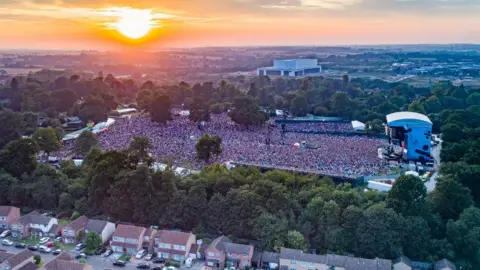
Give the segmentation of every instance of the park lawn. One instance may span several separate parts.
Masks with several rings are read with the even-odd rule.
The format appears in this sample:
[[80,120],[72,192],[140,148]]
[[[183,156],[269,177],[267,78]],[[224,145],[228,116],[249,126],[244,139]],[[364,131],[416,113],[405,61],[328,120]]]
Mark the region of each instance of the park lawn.
[[120,260],[129,261],[131,258],[131,256],[127,254],[125,254],[121,255],[118,259]]
[[40,239],[22,239],[24,240],[19,241],[28,245],[34,245],[38,244],[39,240]]
[[60,243],[60,246],[59,244],[60,249],[65,250],[63,251],[67,250],[69,251],[74,249],[75,247],[75,245],[73,244],[68,244]]
[[59,224],[63,226],[64,226],[68,225],[71,221],[66,219],[59,219]]

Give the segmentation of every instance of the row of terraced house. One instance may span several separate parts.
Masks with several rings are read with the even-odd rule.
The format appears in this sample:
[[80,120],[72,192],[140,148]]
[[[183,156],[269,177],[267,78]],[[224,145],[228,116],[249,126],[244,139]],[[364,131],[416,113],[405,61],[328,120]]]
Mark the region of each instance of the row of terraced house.
[[[207,245],[197,244],[196,235],[190,232],[186,232],[167,230],[158,230],[152,227],[148,228],[137,226],[120,224],[116,226],[112,222],[90,219],[84,215],[80,217],[63,227],[59,226],[56,218],[44,216],[36,212],[32,212],[24,216],[20,216],[20,211],[17,207],[0,206],[0,227],[11,229],[13,238],[54,236],[61,235],[64,243],[76,243],[84,235],[91,231],[97,232],[101,237],[102,243],[109,244],[114,252],[133,255],[143,249],[156,254],[164,259],[184,263],[187,258],[200,259],[205,260],[205,266],[215,269],[222,269],[226,267],[233,267],[240,269],[253,267],[260,268],[286,270],[390,270],[402,270],[423,269],[405,257],[401,257],[394,261],[383,259],[368,259],[330,254],[324,255],[311,254],[295,249],[281,248],[280,253],[255,251],[253,245],[238,244],[223,235],[214,239]],[[449,261],[444,259],[432,264],[427,264],[425,269],[444,270],[456,270],[455,266]]]
[[93,270],[93,268],[90,264],[76,262],[72,256],[65,252],[63,252],[58,255],[52,260],[39,267],[34,263],[34,253],[28,250],[24,250],[16,254],[5,252],[0,252],[0,270]]

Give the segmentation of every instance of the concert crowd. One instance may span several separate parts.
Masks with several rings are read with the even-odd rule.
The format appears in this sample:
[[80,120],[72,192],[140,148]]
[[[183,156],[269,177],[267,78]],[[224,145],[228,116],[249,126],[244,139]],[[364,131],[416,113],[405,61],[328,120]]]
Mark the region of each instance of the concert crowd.
[[[190,122],[187,116],[174,116],[173,121],[163,124],[153,123],[148,116],[135,116],[131,118],[118,118],[108,131],[100,134],[100,147],[105,150],[123,149],[128,147],[132,138],[136,136],[145,136],[149,138],[154,148],[149,151],[158,162],[172,161],[177,166],[197,169],[206,164],[196,158],[195,144],[200,136],[204,134],[215,135],[221,137],[223,152],[209,162],[224,162],[231,161],[303,171],[340,177],[347,177],[351,178],[366,175],[374,175],[383,171],[384,165],[377,155],[377,148],[385,143],[380,139],[357,136],[337,136],[325,134],[311,134],[287,132],[283,137],[280,126],[272,128],[267,124],[261,127],[247,128],[233,123],[226,114],[212,115],[210,119],[201,130],[198,124]],[[317,127],[322,131],[346,131],[347,126],[328,123],[321,123],[313,125],[306,125],[302,124],[298,127],[287,125],[289,129],[313,128]],[[72,146],[72,141],[67,143],[61,153],[68,153]],[[305,143],[308,147],[294,147],[294,143]],[[270,144],[265,143],[270,140]]]

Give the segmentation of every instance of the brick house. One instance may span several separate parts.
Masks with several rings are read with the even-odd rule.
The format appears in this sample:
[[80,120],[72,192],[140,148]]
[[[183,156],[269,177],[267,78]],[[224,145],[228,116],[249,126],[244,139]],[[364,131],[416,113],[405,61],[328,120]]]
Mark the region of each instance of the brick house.
[[434,270],[455,270],[457,269],[455,265],[451,262],[448,260],[444,258],[444,259],[437,261],[434,264]]
[[377,258],[375,259],[368,259],[336,255],[332,254],[322,255],[304,253],[303,251],[299,250],[285,248],[281,248],[279,264],[280,262],[280,270],[327,270],[331,269],[354,270],[392,270],[392,261]]
[[233,243],[231,240],[224,236],[220,236],[212,241],[206,250],[206,266],[214,268],[223,268],[228,266],[232,266],[236,268],[243,268],[251,266],[251,261],[253,256],[254,250],[253,246]]
[[146,229],[146,232],[145,232],[143,241],[142,246],[145,249],[149,252],[153,252],[154,250],[155,240],[158,230],[155,229],[151,227],[150,227]]
[[92,265],[88,265],[90,264],[76,262],[71,255],[70,256],[67,252],[63,252],[57,256],[52,260],[45,264],[40,270],[91,270],[93,269]]
[[112,239],[110,243],[111,248],[114,252],[130,254],[131,255],[135,255],[138,251],[142,249],[143,239],[144,241],[144,235],[147,228],[130,225],[125,225],[121,224],[117,226],[115,231],[112,235]]
[[63,226],[62,235],[62,241],[66,244],[75,244],[79,241],[77,241],[78,236],[82,234],[85,235],[85,229],[87,225],[89,219],[85,216],[81,216],[64,227]]
[[93,231],[95,232],[100,236],[102,240],[102,244],[104,244],[108,242],[115,231],[115,224],[111,222],[101,220],[97,220],[89,219],[85,229],[85,231],[86,235],[89,231]]
[[11,224],[15,221],[20,218],[20,209],[16,207],[8,206],[0,206],[0,228],[4,229],[11,228]]
[[0,270],[25,270],[36,269],[36,265],[34,263],[34,255],[31,251],[27,250],[24,250],[16,254],[7,253],[3,253],[1,257],[5,258],[4,259],[4,260],[0,262]]
[[13,239],[21,239],[30,237],[37,238],[47,236],[54,225],[58,225],[58,219],[42,215],[35,211],[21,217],[12,223],[11,227],[12,235]]
[[172,260],[182,263],[189,257],[190,250],[192,245],[196,243],[196,236],[192,233],[164,230],[160,230],[155,238],[155,246],[154,250],[159,254],[156,256]]

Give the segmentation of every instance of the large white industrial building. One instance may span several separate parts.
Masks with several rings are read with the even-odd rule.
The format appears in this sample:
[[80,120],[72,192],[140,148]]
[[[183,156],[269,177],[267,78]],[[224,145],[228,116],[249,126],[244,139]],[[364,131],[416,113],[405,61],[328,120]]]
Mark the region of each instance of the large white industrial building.
[[318,59],[290,59],[288,60],[273,60],[273,67],[263,67],[257,69],[257,75],[274,76],[301,76],[317,74],[321,73],[321,67],[318,63]]

